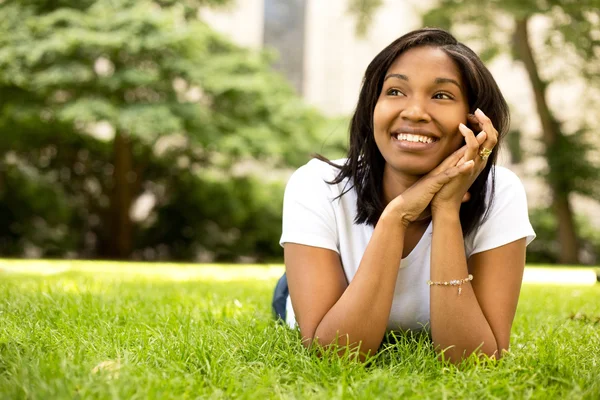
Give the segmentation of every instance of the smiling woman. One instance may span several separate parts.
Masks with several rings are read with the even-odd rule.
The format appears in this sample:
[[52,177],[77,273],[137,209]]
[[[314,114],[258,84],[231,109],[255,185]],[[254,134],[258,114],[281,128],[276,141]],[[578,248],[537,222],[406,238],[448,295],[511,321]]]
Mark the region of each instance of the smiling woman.
[[295,172],[286,186],[281,244],[284,248],[286,272],[278,284],[273,304],[276,314],[291,326],[298,326],[304,343],[325,346],[335,343],[359,350],[362,359],[377,351],[387,330],[429,329],[436,348],[455,363],[473,352],[499,358],[509,346],[510,332],[518,300],[525,261],[525,247],[536,236],[528,220],[526,196],[520,180],[509,170],[495,166],[498,145],[508,128],[508,107],[491,74],[474,52],[441,29],[423,29],[406,34],[385,48],[368,66],[350,128],[350,147],[346,159],[331,161],[319,156]]

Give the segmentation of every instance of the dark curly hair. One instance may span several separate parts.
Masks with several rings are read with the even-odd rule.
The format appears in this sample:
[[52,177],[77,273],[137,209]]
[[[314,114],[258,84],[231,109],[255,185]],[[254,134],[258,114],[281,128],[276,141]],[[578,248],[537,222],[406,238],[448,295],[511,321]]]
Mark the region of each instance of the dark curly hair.
[[[486,216],[485,200],[486,196],[486,182],[492,170],[492,187],[489,205],[493,202],[495,178],[493,168],[497,159],[497,152],[508,129],[510,120],[508,106],[492,75],[475,53],[445,30],[433,28],[425,28],[407,33],[382,50],[370,63],[365,73],[357,105],[350,124],[350,142],[345,165],[339,166],[322,156],[316,154],[317,158],[340,169],[335,179],[329,184],[337,184],[349,177],[357,193],[357,215],[354,223],[364,223],[375,226],[385,207],[383,201],[383,176],[385,161],[375,142],[373,128],[373,113],[383,85],[385,74],[395,60],[403,53],[410,49],[423,46],[439,47],[452,59],[459,69],[466,87],[469,112],[473,113],[478,108],[484,111],[498,131],[498,142],[489,158],[486,166],[469,189],[471,200],[461,205],[460,218],[464,236],[468,235]],[[344,190],[340,196],[348,192],[350,188]]]

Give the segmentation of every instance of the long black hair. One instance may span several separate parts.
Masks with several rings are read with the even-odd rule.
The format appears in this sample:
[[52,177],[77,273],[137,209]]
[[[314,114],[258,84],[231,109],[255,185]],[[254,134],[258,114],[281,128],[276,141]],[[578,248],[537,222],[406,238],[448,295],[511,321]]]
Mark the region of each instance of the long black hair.
[[[489,204],[493,201],[495,180],[493,169],[497,159],[497,152],[508,129],[510,120],[508,106],[492,75],[475,53],[449,33],[441,29],[425,28],[407,33],[382,50],[370,63],[365,73],[357,105],[350,124],[350,140],[346,163],[340,167],[319,154],[315,157],[341,169],[331,184],[337,184],[349,177],[357,193],[357,215],[354,222],[358,224],[364,223],[375,226],[384,209],[383,194],[383,176],[385,161],[375,142],[373,128],[373,113],[383,85],[385,74],[395,60],[403,53],[410,49],[423,46],[439,47],[455,62],[462,76],[467,91],[466,95],[470,114],[479,108],[489,117],[498,132],[498,142],[489,158],[486,166],[473,183],[469,190],[471,197],[469,201],[461,205],[460,218],[463,234],[468,235],[485,217],[486,183],[492,170],[492,187]],[[340,196],[346,193],[349,189],[343,192]]]

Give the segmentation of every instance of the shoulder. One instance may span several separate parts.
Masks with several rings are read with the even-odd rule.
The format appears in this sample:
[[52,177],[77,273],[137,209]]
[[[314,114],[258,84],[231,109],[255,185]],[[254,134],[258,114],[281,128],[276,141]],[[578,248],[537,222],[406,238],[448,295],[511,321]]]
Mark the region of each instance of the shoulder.
[[[309,162],[302,166],[297,169],[293,174],[308,175],[315,177],[329,178],[330,176],[335,177],[339,171],[339,168],[336,167],[316,158],[312,158]],[[332,163],[340,167],[344,165],[346,159],[340,159],[336,160],[331,160]]]
[[[340,170],[340,169],[321,160],[314,158],[304,165],[298,168],[291,176],[288,182],[288,186],[296,186],[321,187],[334,180],[337,176]],[[332,163],[341,167],[345,163],[346,159],[340,159],[336,160],[331,160]]]
[[496,190],[501,188],[506,189],[513,187],[523,187],[522,183],[520,179],[514,172],[509,169],[505,167],[499,166],[494,166],[495,184]]
[[[465,242],[468,256],[483,251],[498,247],[524,237],[527,245],[534,239],[535,233],[529,221],[527,200],[524,186],[518,176],[506,167],[494,166],[494,190],[492,200],[489,194],[492,185],[488,185],[488,194],[486,201],[489,207],[485,216],[475,231],[471,232]],[[492,181],[491,175],[488,179],[488,184]]]
[[[511,203],[516,205],[515,202],[521,206],[526,205],[526,197],[524,185],[516,174],[508,168],[500,166],[494,166],[493,173],[494,179],[492,209],[496,208],[503,203]],[[487,200],[489,203],[490,197],[491,185],[490,185],[492,177],[491,174],[488,178],[488,193]]]

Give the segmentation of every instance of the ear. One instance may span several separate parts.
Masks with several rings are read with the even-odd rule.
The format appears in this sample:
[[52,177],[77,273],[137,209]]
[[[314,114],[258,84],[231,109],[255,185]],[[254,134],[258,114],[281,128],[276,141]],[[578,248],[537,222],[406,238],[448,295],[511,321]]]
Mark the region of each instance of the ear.
[[463,197],[461,202],[464,203],[468,202],[470,200],[471,196],[469,192],[466,192],[464,196]]

